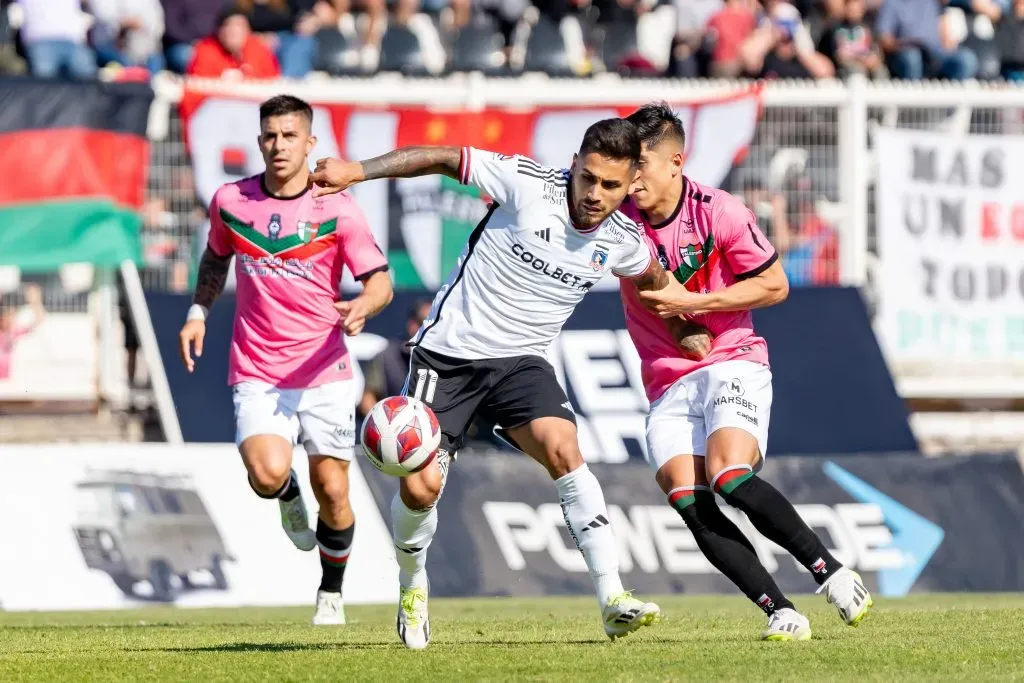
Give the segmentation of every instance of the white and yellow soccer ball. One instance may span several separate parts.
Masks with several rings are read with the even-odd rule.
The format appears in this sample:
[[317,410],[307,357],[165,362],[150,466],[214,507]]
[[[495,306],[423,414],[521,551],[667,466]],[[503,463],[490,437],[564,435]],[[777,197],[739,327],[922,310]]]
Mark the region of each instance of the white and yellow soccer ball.
[[380,471],[391,476],[404,477],[423,470],[436,456],[441,436],[439,424],[433,411],[423,402],[413,398],[402,396],[392,396],[379,401],[371,410],[363,422],[361,436],[363,451],[368,460]]

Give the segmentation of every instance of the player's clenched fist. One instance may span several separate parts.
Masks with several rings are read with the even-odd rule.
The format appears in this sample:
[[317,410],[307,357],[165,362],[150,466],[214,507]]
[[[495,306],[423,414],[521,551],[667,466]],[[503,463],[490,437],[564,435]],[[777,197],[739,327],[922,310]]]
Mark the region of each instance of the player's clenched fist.
[[179,352],[183,364],[189,373],[194,372],[195,362],[192,356],[193,349],[196,358],[201,357],[203,348],[203,342],[205,335],[205,322],[201,320],[189,320],[185,324],[179,334]]
[[364,179],[362,165],[357,162],[349,162],[341,159],[331,158],[324,158],[317,161],[314,171],[310,177],[310,181],[314,197],[319,197],[339,192]]

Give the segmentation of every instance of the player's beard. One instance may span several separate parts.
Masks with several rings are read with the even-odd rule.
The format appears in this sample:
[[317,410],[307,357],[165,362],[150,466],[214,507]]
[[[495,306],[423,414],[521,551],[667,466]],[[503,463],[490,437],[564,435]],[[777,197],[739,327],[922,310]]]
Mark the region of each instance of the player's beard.
[[603,212],[591,214],[586,212],[581,204],[570,206],[570,217],[574,225],[580,228],[588,229],[594,227],[604,221],[611,214]]

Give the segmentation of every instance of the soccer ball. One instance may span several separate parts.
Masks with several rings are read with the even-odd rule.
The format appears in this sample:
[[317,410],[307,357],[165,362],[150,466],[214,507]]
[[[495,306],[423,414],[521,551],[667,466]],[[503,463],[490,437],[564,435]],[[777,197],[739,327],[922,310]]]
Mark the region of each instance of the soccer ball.
[[364,420],[361,432],[361,438],[364,454],[377,469],[388,475],[402,477],[422,470],[435,458],[441,437],[439,424],[433,411],[423,402],[413,398],[401,396],[392,396],[379,401],[371,410]]

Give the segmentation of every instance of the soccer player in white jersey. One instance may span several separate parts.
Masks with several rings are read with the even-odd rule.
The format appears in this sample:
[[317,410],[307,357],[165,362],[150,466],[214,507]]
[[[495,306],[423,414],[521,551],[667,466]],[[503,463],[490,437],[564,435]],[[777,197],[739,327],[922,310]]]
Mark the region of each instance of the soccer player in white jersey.
[[[313,624],[339,625],[345,622],[341,593],[343,577],[354,536],[354,516],[348,498],[348,468],[355,443],[355,404],[359,398],[343,336],[354,335],[392,299],[392,286],[385,258],[377,246],[362,212],[348,193],[318,199],[308,190],[309,154],[316,141],[311,134],[312,110],[306,102],[290,96],[276,96],[261,105],[259,142],[266,165],[265,173],[220,187],[210,205],[210,240],[200,262],[193,306],[179,336],[181,359],[190,373],[202,350],[206,316],[225,285],[230,261],[235,257],[237,292],[228,381],[232,385],[236,420],[236,442],[255,494],[278,501],[284,530],[298,549],[308,551],[318,546],[322,573]],[[293,446],[301,442],[309,457],[310,481],[320,508],[315,532],[311,530],[295,473],[291,468]],[[340,301],[341,277],[346,266],[363,286],[363,292],[349,301]]]
[[[621,283],[628,330],[641,358],[642,375],[651,407],[647,422],[648,457],[657,481],[694,536],[696,542],[709,561],[740,588],[768,617],[765,640],[803,640],[811,637],[809,622],[779,589],[741,530],[719,510],[714,493],[743,512],[760,533],[789,552],[810,574],[849,625],[857,626],[873,602],[859,575],[838,562],[781,493],[757,474],[765,458],[772,392],[766,340],[755,334],[750,309],[773,305],[785,299],[789,286],[775,251],[746,207],[729,193],[697,183],[682,173],[685,136],[681,121],[667,104],[650,104],[627,117],[637,127],[644,148],[633,194],[622,210],[642,226],[651,251],[685,288],[671,288],[672,302],[661,292],[638,292],[628,282]],[[706,329],[689,348],[705,347],[700,353],[681,354],[679,342],[646,306],[650,301],[670,321],[685,316]]]
[[407,147],[367,161],[320,160],[312,179],[317,195],[337,191],[359,182],[380,178],[443,174],[475,187],[494,200],[486,215],[472,233],[455,269],[437,294],[430,315],[416,335],[405,392],[431,405],[441,425],[442,440],[436,463],[420,473],[404,478],[392,505],[393,536],[400,570],[401,595],[396,628],[407,648],[426,648],[430,638],[426,554],[437,527],[436,505],[448,469],[474,416],[480,413],[499,426],[504,438],[544,466],[554,481],[568,528],[586,561],[601,606],[604,631],[613,639],[658,620],[659,606],[632,598],[620,582],[617,546],[610,527],[602,488],[579,451],[574,413],[546,357],[548,347],[583,296],[608,270],[635,283],[641,290],[668,286],[669,278],[641,240],[637,226],[616,211],[635,176],[640,147],[634,126],[621,118],[597,122],[588,129],[570,169],[546,168],[523,156],[505,156],[477,149],[439,146]]

